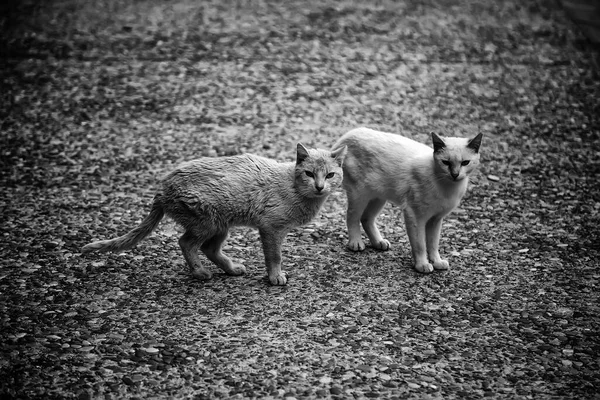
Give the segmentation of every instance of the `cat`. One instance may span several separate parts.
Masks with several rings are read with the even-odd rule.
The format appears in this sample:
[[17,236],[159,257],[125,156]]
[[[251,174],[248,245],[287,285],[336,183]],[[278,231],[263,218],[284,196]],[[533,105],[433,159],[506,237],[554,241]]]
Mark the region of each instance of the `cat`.
[[212,279],[212,272],[200,262],[198,250],[229,275],[241,275],[245,273],[245,266],[233,263],[221,250],[231,226],[247,226],[258,228],[262,244],[269,280],[272,285],[286,285],[288,276],[281,269],[281,247],[286,235],[291,229],[305,224],[315,217],[329,194],[341,185],[343,178],[342,166],[346,151],[344,146],[333,152],[321,149],[308,149],[298,142],[296,152],[296,162],[281,163],[259,156],[248,154],[217,158],[202,158],[183,163],[163,179],[162,188],[154,198],[150,214],[135,228],[123,236],[114,239],[95,242],[82,247],[82,253],[97,251],[110,251],[117,252],[130,249],[151,233],[166,213],[186,230],[178,242],[193,277],[202,280]]
[[383,238],[374,222],[388,200],[402,208],[406,229],[411,247],[414,268],[421,273],[431,273],[434,269],[445,270],[449,268],[448,261],[440,257],[439,250],[440,232],[443,218],[458,206],[467,189],[469,178],[479,164],[479,153],[482,137],[481,133],[472,138],[441,137],[432,132],[433,148],[403,136],[381,132],[366,128],[358,128],[348,132],[337,141],[333,149],[345,147],[347,151],[343,167],[343,186],[347,192],[348,204],[346,219],[349,239],[346,247],[353,251],[361,251],[365,249],[360,230],[361,223],[370,241],[371,247],[381,250],[389,250],[390,242]]

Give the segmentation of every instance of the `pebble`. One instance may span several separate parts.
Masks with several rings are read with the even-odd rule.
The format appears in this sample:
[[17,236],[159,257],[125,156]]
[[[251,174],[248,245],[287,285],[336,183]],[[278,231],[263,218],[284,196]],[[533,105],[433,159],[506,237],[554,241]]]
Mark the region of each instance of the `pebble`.
[[134,384],[135,383],[131,378],[127,376],[123,376],[122,381],[126,384],[130,386]]
[[500,177],[491,174],[486,177],[491,181],[496,182],[498,182],[500,179]]
[[370,366],[365,364],[360,364],[362,365],[357,366],[357,369],[364,372],[370,372],[371,368]]
[[338,395],[342,394],[342,388],[338,386],[334,386],[330,389],[330,393],[334,395]]
[[147,347],[149,348],[145,348],[144,351],[150,354],[157,354],[160,350],[156,348],[152,347]]
[[373,75],[377,75],[379,71],[376,65],[372,64],[369,64],[366,70],[367,74]]

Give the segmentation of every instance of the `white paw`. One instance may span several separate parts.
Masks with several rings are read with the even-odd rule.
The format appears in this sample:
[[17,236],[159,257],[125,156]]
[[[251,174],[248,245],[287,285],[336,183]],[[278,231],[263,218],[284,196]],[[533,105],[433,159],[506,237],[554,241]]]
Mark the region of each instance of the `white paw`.
[[287,284],[287,278],[285,272],[282,271],[277,275],[269,278],[271,284],[274,285],[278,286],[282,286]]
[[418,263],[414,265],[415,270],[421,273],[428,274],[432,272],[433,272],[434,268],[433,265],[427,262],[423,263]]
[[433,268],[437,270],[448,270],[449,268],[449,263],[447,260],[443,259],[436,262],[433,262]]
[[388,240],[384,239],[374,243],[372,241],[371,246],[371,247],[378,250],[386,251],[390,249],[390,244]]
[[348,244],[347,242],[347,247],[349,250],[357,252],[358,251],[363,251],[365,248],[365,246],[362,240],[360,239],[356,240],[349,240]]
[[192,271],[192,276],[197,279],[199,280],[203,280],[203,281],[212,279],[213,274],[208,270],[207,269],[199,268],[194,268]]
[[240,264],[232,264],[232,265],[228,271],[226,271],[228,275],[237,276],[242,275],[246,273],[246,269],[244,265]]

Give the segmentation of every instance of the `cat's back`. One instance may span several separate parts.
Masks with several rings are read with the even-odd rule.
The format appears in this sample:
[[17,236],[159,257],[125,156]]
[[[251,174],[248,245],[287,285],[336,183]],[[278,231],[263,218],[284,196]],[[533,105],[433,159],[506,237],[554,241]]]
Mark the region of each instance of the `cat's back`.
[[252,187],[264,185],[269,180],[276,180],[281,179],[282,172],[285,167],[276,161],[250,154],[222,157],[206,157],[184,162],[164,178],[163,183],[164,191],[168,194],[188,196],[205,195],[209,193],[233,195],[246,193]]
[[391,153],[397,155],[417,156],[432,153],[431,147],[407,137],[397,134],[378,131],[364,127],[360,127],[352,130],[343,135],[338,141],[334,147],[340,147],[347,144],[349,153],[353,153],[359,157],[362,152],[370,154],[380,154]]
[[408,174],[419,165],[427,165],[432,160],[433,149],[426,145],[404,136],[391,133],[382,132],[367,128],[358,128],[348,132],[339,139],[334,148],[346,145],[348,149],[344,164],[344,174],[350,180],[359,181],[362,177],[371,179],[380,184],[388,184],[383,181]]

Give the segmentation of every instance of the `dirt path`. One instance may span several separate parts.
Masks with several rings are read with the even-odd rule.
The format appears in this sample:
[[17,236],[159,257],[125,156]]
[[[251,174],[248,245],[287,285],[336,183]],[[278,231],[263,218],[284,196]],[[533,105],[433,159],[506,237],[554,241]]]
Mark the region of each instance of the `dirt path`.
[[[93,7],[74,1],[19,3],[4,9],[0,50],[0,187],[0,398],[317,398],[596,398],[600,392],[598,270],[600,193],[600,82],[591,60],[598,56],[554,1],[379,1],[367,6],[355,1],[216,1],[134,2],[107,0]],[[409,245],[396,208],[388,207],[380,222],[393,247],[389,253],[370,251],[357,255],[345,252],[344,193],[333,196],[315,222],[290,234],[284,251],[285,267],[293,275],[287,288],[267,285],[257,233],[246,228],[234,231],[227,252],[248,265],[248,275],[236,279],[218,275],[206,284],[189,278],[177,245],[178,229],[168,222],[135,250],[118,255],[83,257],[78,252],[83,243],[124,233],[146,213],[159,177],[179,162],[190,158],[249,152],[291,161],[296,142],[327,148],[346,130],[360,125],[404,134],[425,142],[431,130],[447,135],[484,135],[482,168],[462,206],[445,223],[441,247],[452,263],[451,271],[424,276],[411,271]]]

